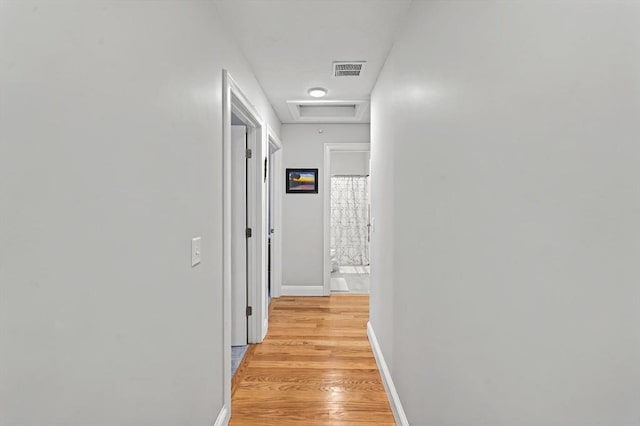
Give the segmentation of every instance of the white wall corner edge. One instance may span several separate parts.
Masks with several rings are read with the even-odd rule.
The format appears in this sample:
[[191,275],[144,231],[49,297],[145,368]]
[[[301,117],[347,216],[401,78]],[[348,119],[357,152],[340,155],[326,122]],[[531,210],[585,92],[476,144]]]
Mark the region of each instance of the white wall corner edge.
[[367,333],[379,371],[381,375],[385,390],[388,397],[396,424],[400,426],[410,426],[391,376],[390,372],[386,363],[380,346],[371,323],[367,322]]
[[[261,341],[263,341],[266,337],[268,330],[268,318],[265,318],[263,322],[263,328],[262,326],[263,333]],[[267,311],[269,311],[269,307],[267,307]]]
[[322,285],[310,286],[283,285],[281,288],[281,296],[324,296],[324,288]]
[[227,426],[230,420],[230,413],[228,408],[225,404],[221,409],[214,424],[214,426]]

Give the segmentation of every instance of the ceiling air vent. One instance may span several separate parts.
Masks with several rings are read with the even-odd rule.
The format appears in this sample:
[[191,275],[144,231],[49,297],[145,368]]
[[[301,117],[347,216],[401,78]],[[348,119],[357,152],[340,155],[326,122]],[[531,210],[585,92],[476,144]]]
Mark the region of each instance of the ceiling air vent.
[[350,61],[348,62],[333,62],[333,77],[356,77],[360,76],[363,70],[366,61]]

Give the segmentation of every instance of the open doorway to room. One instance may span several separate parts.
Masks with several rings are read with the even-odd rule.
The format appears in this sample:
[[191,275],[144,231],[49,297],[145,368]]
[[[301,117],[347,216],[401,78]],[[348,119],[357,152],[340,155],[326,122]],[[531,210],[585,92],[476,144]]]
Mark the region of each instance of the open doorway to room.
[[[268,179],[268,164],[270,156],[268,137],[269,130],[251,103],[228,73],[223,71],[223,195],[223,252],[224,302],[223,306],[224,330],[224,397],[226,410],[230,410],[233,370],[241,361],[246,347],[250,344],[262,342],[267,332],[268,322],[268,212],[269,208]],[[276,265],[280,264],[279,251],[272,255],[272,262]],[[273,222],[278,223],[280,211],[273,208]]]
[[324,248],[325,252],[324,277],[325,294],[338,293],[369,293],[370,283],[370,270],[369,249],[371,225],[370,220],[370,157],[369,144],[362,143],[352,144],[325,144],[325,151],[325,214],[325,227]]
[[[369,277],[370,272],[369,253],[370,232],[369,207],[369,174],[342,174],[331,174],[331,219],[330,230],[331,292],[369,293],[370,282]],[[351,154],[365,154],[363,153],[347,153]],[[336,154],[337,157],[344,154]]]
[[250,149],[248,145],[248,129],[245,123],[236,114],[232,113],[231,120],[231,212],[231,321],[232,375],[234,375],[248,348],[248,314],[247,309],[249,305],[248,294],[251,254],[247,230],[251,228],[250,223],[249,213],[252,208],[248,185],[248,174],[252,170],[249,156],[247,154]]

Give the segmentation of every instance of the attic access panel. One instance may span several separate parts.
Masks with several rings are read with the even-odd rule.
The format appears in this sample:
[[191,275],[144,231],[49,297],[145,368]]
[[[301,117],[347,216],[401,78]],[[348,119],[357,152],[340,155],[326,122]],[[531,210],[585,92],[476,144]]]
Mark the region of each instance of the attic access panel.
[[294,121],[298,122],[323,123],[360,122],[365,115],[369,107],[369,100],[343,101],[315,100],[301,100],[299,101],[287,101],[288,106]]

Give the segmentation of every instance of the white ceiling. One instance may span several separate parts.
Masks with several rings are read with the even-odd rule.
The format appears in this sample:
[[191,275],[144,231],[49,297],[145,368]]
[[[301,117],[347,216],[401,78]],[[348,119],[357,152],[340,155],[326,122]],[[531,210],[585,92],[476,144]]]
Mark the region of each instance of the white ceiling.
[[[285,101],[312,100],[306,91],[312,87],[324,87],[330,92],[324,99],[333,100],[367,100],[388,53],[392,46],[395,34],[406,13],[410,0],[217,0],[217,4],[223,21],[231,31],[282,122],[287,124],[295,121]],[[332,61],[368,61],[360,77],[332,77]],[[366,112],[363,117],[352,122],[369,122],[370,113]]]

